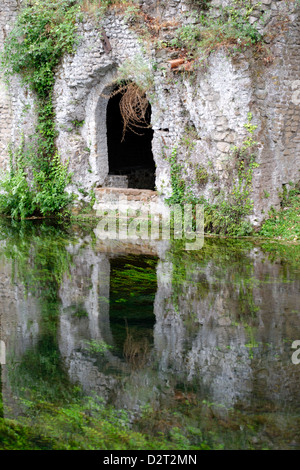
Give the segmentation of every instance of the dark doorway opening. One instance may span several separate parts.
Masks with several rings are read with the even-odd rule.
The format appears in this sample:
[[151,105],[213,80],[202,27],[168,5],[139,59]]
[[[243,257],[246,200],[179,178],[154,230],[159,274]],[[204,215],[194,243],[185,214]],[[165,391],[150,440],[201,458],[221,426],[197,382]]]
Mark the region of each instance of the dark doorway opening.
[[116,93],[109,100],[107,110],[107,136],[109,169],[109,175],[123,175],[128,177],[128,188],[147,189],[155,190],[155,165],[152,152],[152,148],[153,130],[149,127],[151,120],[151,106],[149,102],[146,114],[145,127],[137,127],[132,130],[127,128],[123,141],[123,121],[120,110],[120,101],[122,97],[122,93]]

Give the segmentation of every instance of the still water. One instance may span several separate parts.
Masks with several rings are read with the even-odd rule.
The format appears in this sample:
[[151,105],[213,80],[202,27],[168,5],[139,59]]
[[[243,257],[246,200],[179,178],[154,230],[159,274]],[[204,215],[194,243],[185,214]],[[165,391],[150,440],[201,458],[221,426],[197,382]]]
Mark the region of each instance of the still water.
[[[292,363],[292,343],[300,338],[300,246],[285,246],[270,242],[231,240],[206,238],[202,250],[189,252],[171,243],[122,243],[98,240],[93,227],[80,225],[64,227],[41,223],[26,222],[22,225],[0,222],[0,339],[5,345],[5,364],[1,365],[0,414],[4,421],[23,422],[27,419],[38,420],[37,403],[47,403],[48,409],[69,404],[79,397],[96,397],[105,405],[126,413],[127,427],[154,437],[181,435],[177,448],[185,447],[189,441],[196,448],[229,449],[300,449],[300,364]],[[39,424],[40,434],[47,433],[46,425]]]

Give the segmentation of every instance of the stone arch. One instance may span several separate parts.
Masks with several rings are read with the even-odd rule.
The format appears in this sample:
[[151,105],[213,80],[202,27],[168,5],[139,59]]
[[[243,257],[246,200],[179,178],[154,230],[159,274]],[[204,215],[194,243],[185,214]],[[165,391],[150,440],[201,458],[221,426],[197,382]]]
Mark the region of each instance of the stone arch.
[[105,185],[109,172],[108,154],[107,135],[106,117],[109,98],[113,88],[112,84],[106,84],[106,86],[96,87],[94,94],[96,95],[97,103],[94,112],[93,132],[95,153],[95,160],[96,170],[99,176],[99,185]]
[[[145,189],[154,189],[155,185],[155,164],[152,151],[152,142],[154,133],[151,127],[137,128],[134,130],[127,129],[125,135],[124,140],[122,139],[123,127],[123,122],[120,110],[120,101],[122,94],[112,92],[116,90],[116,84],[110,84],[103,89],[99,96],[95,112],[95,141],[97,160],[97,169],[100,177],[99,180],[100,185],[104,186]],[[147,124],[151,126],[151,114],[152,112],[150,102],[146,114]]]

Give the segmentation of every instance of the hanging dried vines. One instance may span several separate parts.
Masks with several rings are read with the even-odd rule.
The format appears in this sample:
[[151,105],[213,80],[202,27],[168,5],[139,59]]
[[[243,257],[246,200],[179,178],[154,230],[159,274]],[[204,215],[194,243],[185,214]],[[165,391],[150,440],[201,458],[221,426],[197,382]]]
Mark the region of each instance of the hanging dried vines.
[[123,120],[123,128],[122,141],[124,141],[125,135],[127,130],[130,130],[136,134],[141,135],[137,129],[145,129],[151,127],[148,122],[147,115],[149,104],[149,102],[144,91],[135,83],[130,82],[121,86],[110,95],[113,96],[120,93],[122,94],[119,106],[120,106],[120,113]]

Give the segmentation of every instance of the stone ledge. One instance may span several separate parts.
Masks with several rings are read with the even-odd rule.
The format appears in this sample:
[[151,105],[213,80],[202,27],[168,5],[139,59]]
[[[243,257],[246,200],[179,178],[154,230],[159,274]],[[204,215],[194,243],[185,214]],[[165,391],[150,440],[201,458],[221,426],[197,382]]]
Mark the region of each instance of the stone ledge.
[[96,188],[95,191],[96,198],[99,200],[103,199],[103,197],[110,195],[113,197],[116,196],[120,197],[122,196],[127,197],[128,200],[133,200],[145,202],[158,201],[158,194],[156,191],[139,189],[127,188],[120,188],[107,187],[103,188]]

